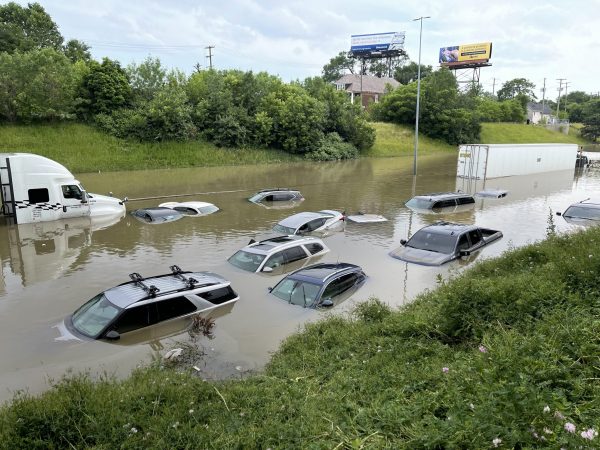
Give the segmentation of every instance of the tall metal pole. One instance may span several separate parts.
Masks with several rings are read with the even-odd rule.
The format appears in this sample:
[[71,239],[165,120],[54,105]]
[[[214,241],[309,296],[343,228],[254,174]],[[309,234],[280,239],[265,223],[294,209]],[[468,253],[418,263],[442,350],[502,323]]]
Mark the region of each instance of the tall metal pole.
[[419,48],[418,67],[417,92],[416,110],[415,133],[414,159],[413,164],[413,175],[417,175],[417,164],[418,142],[419,119],[420,105],[420,89],[421,55],[422,33],[423,19],[431,18],[428,16],[422,16],[418,18],[412,20],[414,21],[420,20]]

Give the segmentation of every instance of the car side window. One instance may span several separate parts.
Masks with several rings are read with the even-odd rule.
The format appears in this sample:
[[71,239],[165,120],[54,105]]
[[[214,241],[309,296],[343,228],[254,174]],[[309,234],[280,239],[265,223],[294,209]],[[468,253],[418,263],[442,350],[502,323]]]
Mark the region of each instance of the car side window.
[[297,247],[292,247],[283,251],[285,258],[286,263],[288,263],[306,258],[308,256],[305,252],[300,246],[295,246]]
[[471,246],[475,246],[475,245],[479,244],[482,238],[480,231],[481,230],[475,229],[477,230],[473,230],[468,233],[471,244]]
[[322,298],[323,299],[331,298],[341,294],[349,289],[355,285],[358,279],[358,274],[354,273],[350,273],[342,276],[332,281],[325,289],[323,293]]
[[237,296],[235,292],[230,286],[227,286],[222,288],[216,289],[202,293],[197,295],[209,301],[214,304],[220,304],[233,299]]
[[313,255],[322,251],[324,248],[321,244],[317,243],[311,243],[305,245],[306,249]]
[[181,213],[190,216],[199,214],[198,213],[195,209],[186,207],[175,207],[174,210],[181,212]]
[[471,204],[475,202],[475,201],[473,197],[462,197],[457,199],[457,204],[460,205],[467,204]]
[[327,219],[325,218],[320,218],[310,221],[307,225],[307,230],[305,231],[313,231],[319,228],[324,225]]
[[283,252],[279,252],[274,254],[268,259],[264,265],[264,267],[269,267],[273,269],[284,264],[285,262],[284,256]]
[[467,250],[470,246],[467,234],[464,234],[460,236],[458,243],[458,250]]
[[120,315],[115,324],[114,329],[120,334],[132,331],[154,324],[158,322],[158,317],[156,311],[156,304],[146,304],[127,309]]
[[63,197],[66,199],[73,199],[82,200],[82,193],[78,186],[76,185],[62,185],[62,189]]
[[455,206],[457,204],[456,203],[455,199],[445,199],[447,200],[442,200],[434,203],[433,208],[439,208]]
[[175,298],[167,299],[156,303],[158,314],[158,321],[163,321],[167,320],[194,312],[197,309],[191,301],[184,297],[177,297]]
[[287,193],[280,193],[282,194],[277,194],[273,195],[273,200],[280,201],[287,201],[292,199],[295,197],[291,194]]

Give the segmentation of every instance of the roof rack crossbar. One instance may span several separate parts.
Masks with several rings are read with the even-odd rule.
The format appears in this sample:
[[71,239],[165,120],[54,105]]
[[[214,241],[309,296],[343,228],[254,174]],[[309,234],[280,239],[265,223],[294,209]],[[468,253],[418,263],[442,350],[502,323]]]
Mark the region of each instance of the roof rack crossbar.
[[189,289],[193,289],[199,282],[199,281],[192,277],[184,277],[183,272],[180,267],[176,265],[171,265],[170,268],[173,274],[174,275],[179,278],[183,281],[186,282],[186,287]]
[[135,284],[140,286],[145,292],[147,292],[150,297],[154,298],[159,291],[161,290],[154,285],[149,286],[143,282],[144,278],[137,272],[132,272],[129,276]]

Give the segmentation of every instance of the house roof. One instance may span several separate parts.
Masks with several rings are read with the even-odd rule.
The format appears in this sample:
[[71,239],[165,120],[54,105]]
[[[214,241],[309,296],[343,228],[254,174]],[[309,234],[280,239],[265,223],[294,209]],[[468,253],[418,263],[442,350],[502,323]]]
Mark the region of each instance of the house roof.
[[[387,77],[378,77],[366,75],[362,75],[362,92],[381,94],[385,93],[385,88],[387,84],[390,84],[394,89],[401,84],[393,78]],[[334,83],[337,85],[344,85],[347,92],[361,93],[361,76],[357,74],[348,74],[343,76]]]
[[543,114],[550,115],[552,114],[552,110],[550,108],[547,104],[544,104],[542,109],[542,104],[533,102],[528,102],[527,105],[527,111],[530,112],[539,112]]

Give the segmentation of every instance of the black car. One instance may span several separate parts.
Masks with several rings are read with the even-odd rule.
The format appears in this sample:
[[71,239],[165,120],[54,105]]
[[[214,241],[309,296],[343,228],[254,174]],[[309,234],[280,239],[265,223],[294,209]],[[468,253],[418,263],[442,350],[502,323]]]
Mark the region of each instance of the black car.
[[273,288],[269,288],[270,292],[277,297],[290,303],[307,308],[325,308],[334,306],[347,298],[363,285],[367,277],[362,268],[356,265],[347,263],[319,263],[298,270],[286,276]]
[[145,223],[153,224],[157,224],[169,222],[177,220],[183,217],[182,213],[176,210],[170,208],[164,207],[152,207],[148,208],[144,208],[135,210],[130,213],[138,220]]

